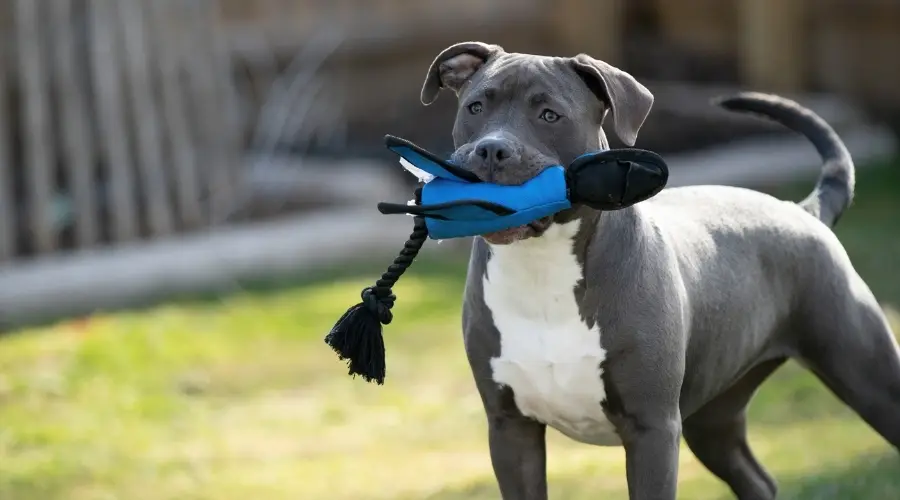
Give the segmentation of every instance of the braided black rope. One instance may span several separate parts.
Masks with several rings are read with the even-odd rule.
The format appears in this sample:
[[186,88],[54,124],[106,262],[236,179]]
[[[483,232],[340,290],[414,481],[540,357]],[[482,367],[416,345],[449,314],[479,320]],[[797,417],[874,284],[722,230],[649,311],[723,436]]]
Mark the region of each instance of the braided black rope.
[[[390,324],[393,318],[392,308],[396,300],[392,288],[412,263],[428,237],[428,232],[424,217],[416,216],[414,220],[414,228],[403,248],[375,285],[362,290],[360,303],[350,308],[338,321],[324,340],[338,353],[340,359],[348,362],[349,374],[353,376],[360,375],[368,382],[383,384],[385,373],[385,352],[382,331],[382,325]],[[415,202],[420,205],[421,187],[415,192]]]
[[377,281],[374,286],[364,289],[362,293],[362,301],[371,312],[375,314],[381,324],[386,325],[392,321],[393,315],[391,310],[397,297],[392,292],[392,288],[412,263],[428,237],[428,233],[424,218],[420,217],[414,217],[414,228],[403,248],[393,262]]

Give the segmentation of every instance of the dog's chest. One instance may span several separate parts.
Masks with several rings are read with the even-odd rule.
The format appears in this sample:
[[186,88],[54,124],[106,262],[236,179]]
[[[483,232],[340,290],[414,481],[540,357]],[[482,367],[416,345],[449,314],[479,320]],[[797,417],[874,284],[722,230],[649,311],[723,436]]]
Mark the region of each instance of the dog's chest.
[[523,414],[551,426],[573,439],[595,445],[617,445],[621,443],[612,425],[607,419],[601,405],[606,396],[601,376],[601,364],[605,358],[605,352],[601,346],[599,327],[591,327],[582,320],[573,290],[582,277],[582,269],[572,251],[572,237],[577,229],[577,221],[563,226],[554,226],[541,238],[525,240],[510,245],[493,247],[484,282],[484,300],[490,310],[501,340],[500,355],[490,361],[495,382],[512,388],[516,405]]

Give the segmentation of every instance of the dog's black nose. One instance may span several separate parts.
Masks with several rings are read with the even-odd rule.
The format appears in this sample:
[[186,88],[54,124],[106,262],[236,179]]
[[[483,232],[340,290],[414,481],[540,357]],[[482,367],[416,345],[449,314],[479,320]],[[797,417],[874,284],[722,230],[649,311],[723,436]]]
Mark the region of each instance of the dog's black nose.
[[512,156],[512,150],[504,140],[491,138],[493,139],[484,139],[477,144],[475,150],[476,154],[489,165],[494,166],[502,164]]

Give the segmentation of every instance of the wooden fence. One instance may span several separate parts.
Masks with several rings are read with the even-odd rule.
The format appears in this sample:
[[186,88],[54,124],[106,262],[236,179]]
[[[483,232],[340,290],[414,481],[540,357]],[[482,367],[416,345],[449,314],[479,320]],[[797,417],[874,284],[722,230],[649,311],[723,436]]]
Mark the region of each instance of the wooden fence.
[[0,63],[0,262],[11,258],[163,237],[213,224],[228,217],[238,197],[235,98],[230,83],[229,56],[219,31],[217,2],[209,0],[6,0],[0,6],[7,42]]

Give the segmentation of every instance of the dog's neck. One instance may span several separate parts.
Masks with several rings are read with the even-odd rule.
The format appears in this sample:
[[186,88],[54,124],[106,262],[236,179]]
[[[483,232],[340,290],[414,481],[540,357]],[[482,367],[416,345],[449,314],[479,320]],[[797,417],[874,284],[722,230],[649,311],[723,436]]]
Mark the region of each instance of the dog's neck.
[[578,233],[581,225],[581,218],[577,218],[563,223],[557,222],[550,226],[544,234],[539,237],[525,239],[501,245],[488,244],[494,257],[512,257],[515,261],[524,263],[529,260],[538,260],[548,258],[552,258],[554,254],[561,252],[572,252],[574,240]]
[[605,223],[608,216],[602,212],[582,206],[576,206],[560,212],[553,216],[553,225],[540,237],[517,241],[511,244],[503,245],[487,244],[491,250],[498,249],[502,252],[506,249],[520,253],[534,252],[546,247],[562,248],[561,241],[569,242],[569,247],[579,256],[583,255],[588,245],[600,228],[601,218]]
[[[585,269],[589,261],[604,267],[602,255],[606,254],[610,245],[632,248],[640,246],[640,232],[634,227],[646,223],[641,216],[637,207],[629,207],[615,212],[601,212],[585,208],[574,208],[567,216],[559,218],[541,237],[527,239],[504,245],[493,245],[484,241],[490,252],[490,261],[494,261],[493,267],[504,272],[516,272],[531,273],[552,272],[553,262],[573,254],[580,268]],[[590,254],[598,254],[600,258],[589,259]]]
[[506,315],[512,318],[525,318],[555,324],[568,322],[580,318],[573,293],[577,283],[583,280],[583,268],[574,251],[574,246],[582,221],[576,219],[564,224],[554,224],[540,237],[522,240],[503,245],[488,244],[490,254],[485,271],[484,284],[485,301],[496,314]]

